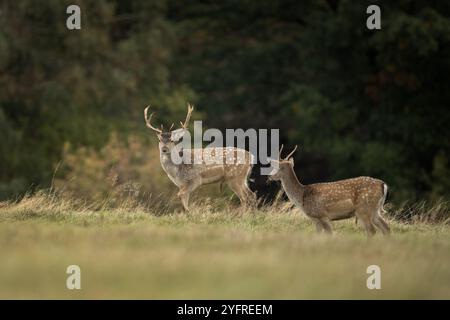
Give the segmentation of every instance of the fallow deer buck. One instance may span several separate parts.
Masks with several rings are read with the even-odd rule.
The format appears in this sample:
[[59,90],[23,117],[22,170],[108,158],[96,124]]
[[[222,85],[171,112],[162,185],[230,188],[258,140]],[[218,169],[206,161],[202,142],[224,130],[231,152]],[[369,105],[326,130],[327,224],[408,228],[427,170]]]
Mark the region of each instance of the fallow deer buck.
[[[173,123],[168,132],[164,130],[162,124],[160,129],[155,127],[151,124],[151,120],[154,113],[147,115],[150,105],[144,109],[144,116],[147,127],[155,131],[159,140],[160,161],[163,169],[170,179],[179,189],[178,195],[186,212],[189,211],[188,205],[190,194],[197,188],[202,185],[219,182],[227,184],[232,191],[236,194],[242,203],[247,204],[252,204],[256,201],[256,197],[248,186],[247,181],[252,169],[252,162],[253,158],[252,154],[243,149],[231,147],[221,148],[214,148],[184,149],[180,142],[187,131],[190,118],[193,110],[192,106],[188,103],[188,109],[186,118],[184,122],[180,122],[181,128],[172,131]],[[190,161],[175,161],[174,155],[178,155],[181,159],[190,159]]]
[[[387,193],[387,185],[381,180],[369,177],[360,177],[332,182],[303,185],[298,179],[294,171],[294,163],[293,158],[290,158],[297,148],[297,145],[292,152],[285,158],[280,160],[270,160],[276,161],[278,165],[271,173],[268,180],[275,180],[280,181],[289,199],[305,213],[310,218],[315,222],[318,232],[324,231],[328,233],[332,233],[331,221],[345,219],[356,216],[363,224],[368,236],[373,236],[376,232],[375,226],[385,235],[390,234],[390,228],[380,215],[384,211],[383,207]],[[279,154],[281,158],[282,146]]]

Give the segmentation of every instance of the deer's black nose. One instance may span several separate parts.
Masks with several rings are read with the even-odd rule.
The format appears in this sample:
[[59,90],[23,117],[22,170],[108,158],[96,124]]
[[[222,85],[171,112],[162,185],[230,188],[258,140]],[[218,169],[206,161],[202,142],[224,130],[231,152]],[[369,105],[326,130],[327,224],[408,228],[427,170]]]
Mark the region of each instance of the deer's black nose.
[[166,153],[170,150],[166,147],[162,147],[161,150],[162,153]]

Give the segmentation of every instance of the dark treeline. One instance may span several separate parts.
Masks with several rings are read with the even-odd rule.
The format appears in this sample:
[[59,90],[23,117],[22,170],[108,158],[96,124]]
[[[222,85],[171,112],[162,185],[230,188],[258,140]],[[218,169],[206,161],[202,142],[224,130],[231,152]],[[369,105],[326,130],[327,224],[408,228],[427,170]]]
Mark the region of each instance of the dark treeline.
[[[48,187],[65,145],[100,147],[106,143],[113,131],[124,137],[131,133],[150,136],[143,123],[142,110],[150,102],[158,113],[158,119],[167,124],[183,119],[187,100],[197,106],[194,118],[204,118],[209,127],[226,128],[279,128],[283,142],[289,149],[298,143],[301,149],[296,155],[296,170],[301,179],[307,183],[364,175],[379,177],[389,184],[396,200],[436,199],[449,196],[450,182],[450,89],[450,1],[360,1],[338,0],[272,1],[169,1],[154,0],[116,1],[98,0],[70,1],[2,0],[0,6],[0,199],[9,198],[35,187]],[[81,8],[82,30],[70,32],[66,27],[66,6],[77,3]],[[368,30],[366,26],[368,4],[378,4],[381,8],[382,30]],[[263,190],[266,184],[258,183],[256,188]]]

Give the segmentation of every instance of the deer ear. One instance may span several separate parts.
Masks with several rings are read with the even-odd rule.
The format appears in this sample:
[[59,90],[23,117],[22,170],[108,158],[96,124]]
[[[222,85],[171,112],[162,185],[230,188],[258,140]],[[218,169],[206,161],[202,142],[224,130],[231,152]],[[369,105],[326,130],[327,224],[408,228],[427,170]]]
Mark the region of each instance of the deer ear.
[[179,128],[181,129],[177,129],[171,132],[171,139],[173,142],[177,142],[182,139],[186,131],[184,128]]
[[290,160],[288,160],[291,165],[294,165],[294,160],[292,156],[291,158],[288,159]]

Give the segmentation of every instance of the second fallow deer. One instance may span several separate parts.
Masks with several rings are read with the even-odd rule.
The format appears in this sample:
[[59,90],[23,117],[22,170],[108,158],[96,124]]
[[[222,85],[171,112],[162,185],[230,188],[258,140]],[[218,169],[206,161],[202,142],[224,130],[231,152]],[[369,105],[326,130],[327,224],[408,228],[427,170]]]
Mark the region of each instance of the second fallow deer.
[[[185,210],[189,212],[189,198],[191,193],[201,185],[219,182],[219,183],[228,185],[231,190],[236,194],[242,203],[247,204],[252,204],[256,201],[256,197],[253,192],[249,189],[247,182],[252,169],[253,158],[252,154],[243,149],[231,147],[219,148],[211,148],[183,149],[183,144],[180,142],[185,135],[193,109],[188,103],[188,109],[186,119],[179,129],[172,130],[173,124],[168,131],[154,127],[151,123],[152,114],[148,116],[149,105],[144,111],[144,115],[147,127],[155,131],[159,140],[160,161],[163,169],[170,179],[179,189],[178,195]],[[175,161],[174,155],[178,155],[183,158],[190,158],[192,161],[185,162]]]
[[293,158],[290,158],[295,151],[297,147],[285,158],[280,160],[271,160],[277,162],[278,166],[272,171],[269,180],[275,180],[280,181],[289,199],[305,213],[310,218],[315,222],[318,231],[332,232],[331,221],[345,219],[355,217],[362,222],[368,235],[372,237],[376,232],[375,226],[385,235],[390,234],[390,229],[388,225],[381,216],[387,193],[387,187],[386,183],[378,179],[367,177],[360,177],[332,182],[304,185],[298,179],[294,171],[294,163]]

